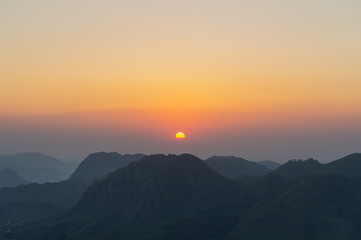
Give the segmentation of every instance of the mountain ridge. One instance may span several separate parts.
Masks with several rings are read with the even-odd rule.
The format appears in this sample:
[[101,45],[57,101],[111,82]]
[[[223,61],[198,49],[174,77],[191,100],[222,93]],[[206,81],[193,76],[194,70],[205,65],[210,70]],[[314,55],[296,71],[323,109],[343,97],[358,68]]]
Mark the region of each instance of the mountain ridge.
[[234,179],[241,176],[245,174],[250,175],[256,176],[260,175],[264,175],[272,171],[268,168],[255,162],[249,161],[245,159],[239,157],[229,156],[214,156],[204,160],[206,164],[219,173],[227,178]]
[[357,177],[361,177],[361,153],[353,153],[342,158],[323,164],[314,159],[300,160],[293,160],[289,161],[283,165],[271,172],[286,178],[298,178],[305,177],[310,175],[323,174],[338,174],[347,177],[351,177],[355,178]]
[[[162,229],[160,239],[167,232],[166,228],[161,227],[186,216],[190,216],[211,208],[216,205],[234,198],[238,198],[238,194],[243,190],[241,185],[220,175],[206,165],[203,161],[196,157],[188,154],[177,155],[156,155],[146,156],[140,160],[132,163],[110,174],[103,180],[95,182],[83,195],[78,204],[61,215],[53,218],[42,225],[51,227],[36,236],[32,239],[52,239],[48,236],[65,235],[70,239],[97,239],[101,238],[112,239],[121,238],[130,239],[151,234],[144,230],[144,225],[148,229]],[[53,221],[54,226],[64,226],[61,231],[54,230],[48,223]],[[81,231],[74,230],[79,226],[83,226]],[[99,229],[94,233],[92,229]],[[111,232],[113,237],[109,236]]]
[[24,184],[29,184],[30,182],[17,174],[17,172],[13,170],[8,168],[5,168],[0,171],[0,188],[5,187],[12,187]]
[[9,168],[14,170],[22,177],[26,179],[31,182],[41,183],[48,182],[56,182],[61,181],[67,179],[70,175],[72,171],[74,171],[78,164],[74,162],[64,162],[54,157],[44,154],[36,152],[29,152],[25,153],[20,153],[5,155],[0,155],[0,168]]
[[[19,219],[23,218],[24,219],[33,219],[38,220],[49,214],[54,214],[56,209],[59,213],[60,211],[71,207],[78,202],[83,192],[95,181],[105,177],[109,173],[118,169],[118,165],[114,163],[114,157],[109,162],[107,159],[110,155],[104,152],[103,153],[91,154],[83,160],[83,161],[87,167],[89,164],[88,160],[91,159],[90,164],[96,163],[87,176],[86,168],[84,169],[81,164],[75,172],[80,171],[81,175],[60,182],[52,183],[33,183],[25,185],[21,185],[16,187],[9,187],[0,189],[0,210],[5,206],[16,206],[17,209],[23,209],[19,211],[15,209],[12,213],[8,211],[4,212],[0,211],[0,225],[5,223],[11,220],[15,225],[20,224]],[[117,156],[116,160],[122,164],[123,155],[113,153],[111,156]],[[36,206],[40,214],[34,211],[31,211],[32,206]],[[127,160],[131,159],[131,155],[127,156]],[[43,206],[44,210],[41,210],[41,206]]]
[[125,154],[123,155],[116,152],[108,152],[110,153],[103,152],[91,153],[90,155],[79,164],[78,168],[73,172],[69,179],[86,178],[99,179],[105,177],[109,173],[119,168],[125,167],[127,165],[132,162],[139,160],[146,155],[140,154]]

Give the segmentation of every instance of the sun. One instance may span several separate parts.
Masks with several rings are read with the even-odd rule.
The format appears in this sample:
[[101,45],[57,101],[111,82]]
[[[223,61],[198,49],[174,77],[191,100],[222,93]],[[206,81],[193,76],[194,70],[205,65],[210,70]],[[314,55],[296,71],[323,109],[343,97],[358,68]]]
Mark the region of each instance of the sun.
[[185,138],[185,134],[182,132],[178,132],[177,134],[176,132],[175,138],[178,139],[184,139]]

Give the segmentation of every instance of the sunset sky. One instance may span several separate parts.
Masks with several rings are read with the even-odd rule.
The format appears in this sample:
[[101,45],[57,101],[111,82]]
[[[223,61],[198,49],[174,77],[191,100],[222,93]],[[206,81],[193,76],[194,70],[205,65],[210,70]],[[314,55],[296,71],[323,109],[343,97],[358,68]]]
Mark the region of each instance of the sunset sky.
[[[271,160],[284,162],[289,159],[314,157],[323,162],[334,160],[347,154],[361,151],[361,0],[306,0],[300,1],[278,0],[185,0],[181,1],[159,0],[94,0],[54,1],[0,0],[0,154],[36,151],[60,157],[81,160],[89,153],[99,151],[117,151],[121,153],[191,153],[203,158],[215,155],[233,155],[252,160]],[[173,137],[179,131],[186,133],[186,139],[178,140]]]

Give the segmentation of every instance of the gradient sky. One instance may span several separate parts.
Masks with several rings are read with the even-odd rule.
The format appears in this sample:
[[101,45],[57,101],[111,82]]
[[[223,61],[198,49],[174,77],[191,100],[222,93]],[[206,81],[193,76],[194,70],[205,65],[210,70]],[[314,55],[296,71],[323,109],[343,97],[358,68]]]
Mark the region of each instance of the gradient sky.
[[[81,159],[91,152],[102,151],[117,151],[121,153],[177,153],[188,152],[203,158],[213,155],[234,155],[253,160],[272,160],[283,162],[289,159],[314,157],[323,162],[334,160],[347,154],[361,151],[361,0],[306,0],[300,1],[270,0],[188,0],[178,1],[162,0],[100,1],[90,0],[54,1],[2,0],[0,4],[0,153],[5,154],[30,151],[37,151],[65,158]],[[174,133],[184,131],[188,138],[184,141],[174,140]]]

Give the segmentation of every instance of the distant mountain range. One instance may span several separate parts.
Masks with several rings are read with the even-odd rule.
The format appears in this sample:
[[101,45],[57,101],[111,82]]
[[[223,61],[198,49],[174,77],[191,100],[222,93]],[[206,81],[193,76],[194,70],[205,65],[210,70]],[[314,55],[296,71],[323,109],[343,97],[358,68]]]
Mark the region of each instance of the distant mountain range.
[[272,172],[285,178],[299,178],[312,175],[321,174],[336,174],[341,175],[347,177],[353,177],[351,178],[361,177],[361,153],[354,153],[338,160],[334,161],[324,164],[319,163],[318,161],[313,159],[304,160],[292,160],[281,166]]
[[[117,153],[95,153],[86,158],[69,180],[58,183],[32,184],[11,188],[0,189],[0,225],[9,220],[20,223],[31,217],[35,219],[48,218],[0,233],[0,239],[37,240],[95,240],[99,239],[146,240],[267,240],[355,240],[361,239],[361,204],[361,154],[353,154],[326,164],[320,164],[314,159],[291,161],[270,172],[257,175],[248,175],[250,171],[258,172],[252,169],[240,176],[248,179],[246,184],[234,181],[221,175],[211,168],[208,163],[188,154],[178,155],[121,155]],[[218,157],[217,161],[229,166],[239,167],[239,162],[249,164],[247,160],[230,157]],[[118,168],[114,173],[111,166]]]
[[0,169],[11,169],[17,172],[18,175],[30,182],[40,183],[49,182],[57,182],[68,179],[70,175],[75,169],[79,163],[73,162],[65,162],[50,156],[39,153],[18,153],[20,154],[4,155],[0,155]]
[[[67,180],[55,183],[33,184],[24,185],[13,188],[6,188],[0,189],[0,224],[4,224],[10,221],[14,224],[19,224],[25,220],[37,220],[75,205],[79,200],[83,192],[96,180],[106,177],[108,173],[114,171],[120,167],[127,165],[131,161],[135,161],[141,158],[143,155],[123,155],[116,153],[95,153],[89,155],[79,166],[72,176]],[[31,209],[36,207],[37,211]],[[1,209],[6,209],[5,213]]]
[[11,169],[2,169],[4,170],[0,171],[0,188],[5,187],[12,187],[17,186],[22,184],[26,184],[31,183],[17,174],[16,171],[15,171]]
[[[361,204],[361,178],[352,178],[339,175],[323,173],[296,179],[285,178],[271,173],[257,179],[246,186],[219,175],[200,159],[188,154],[178,155],[157,155],[147,156],[108,175],[105,179],[95,182],[82,196],[80,201],[73,208],[40,222],[28,225],[6,236],[24,240],[57,240],[61,239],[76,240],[116,239],[129,240],[210,240],[266,240],[270,239],[285,240],[355,240],[361,238]],[[331,163],[327,166],[338,166],[343,174],[351,166],[356,167],[361,160],[357,153]],[[347,171],[350,176],[356,177],[356,175]]]
[[261,161],[257,162],[257,163],[266,167],[272,170],[273,170],[281,166],[283,164],[280,164],[280,163],[268,160],[263,160],[265,161]]

